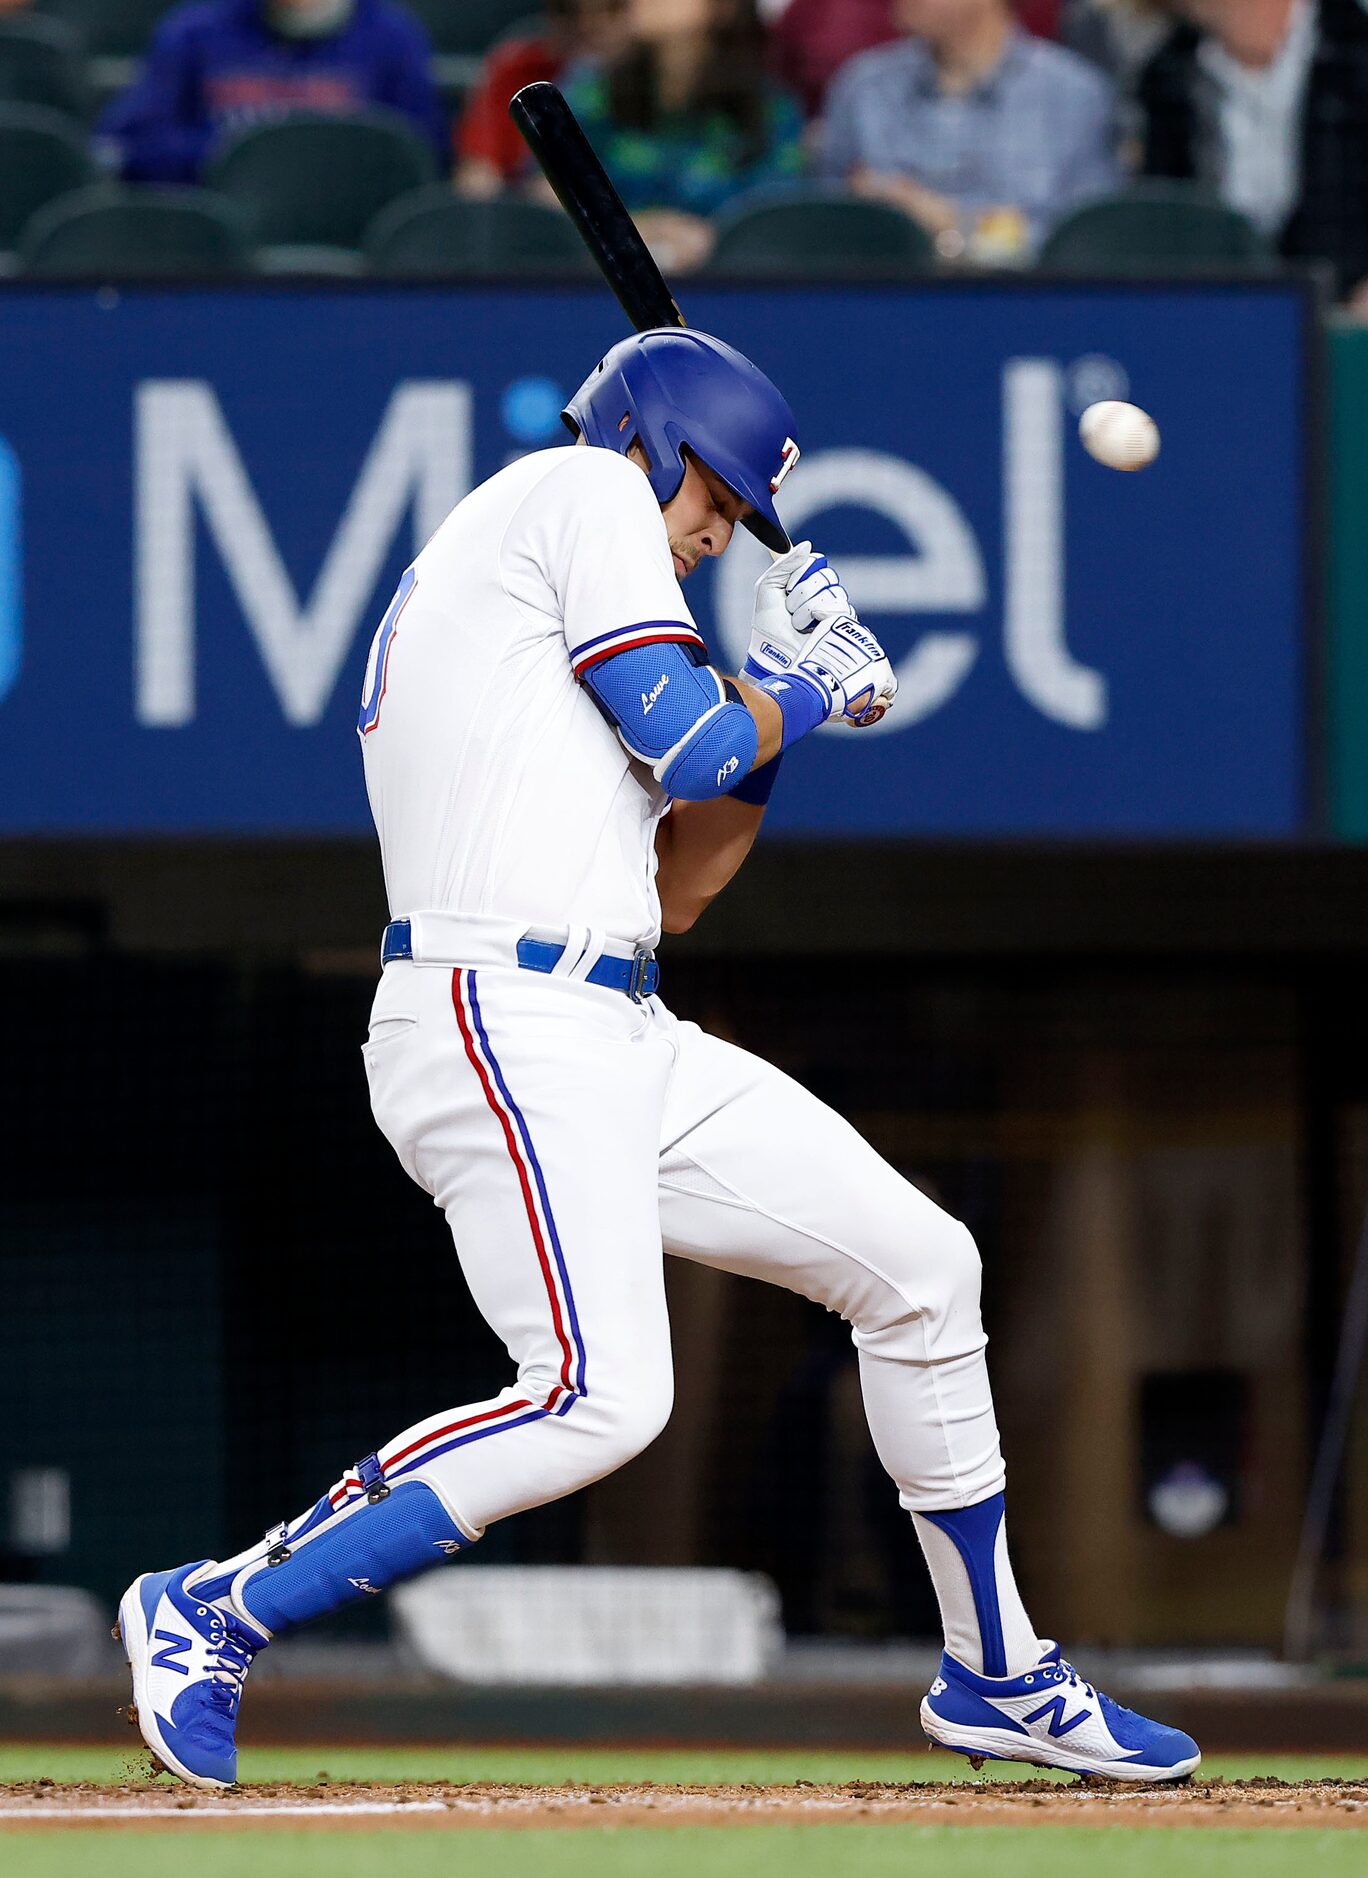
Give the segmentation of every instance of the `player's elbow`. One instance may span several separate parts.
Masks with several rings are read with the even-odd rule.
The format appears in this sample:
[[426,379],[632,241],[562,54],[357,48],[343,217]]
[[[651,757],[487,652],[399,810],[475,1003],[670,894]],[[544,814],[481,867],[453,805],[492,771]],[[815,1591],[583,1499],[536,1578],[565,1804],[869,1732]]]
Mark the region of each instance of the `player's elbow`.
[[708,904],[706,900],[681,894],[662,892],[660,897],[661,911],[661,925],[664,932],[673,935],[685,933],[691,929]]
[[753,717],[745,705],[725,701],[706,713],[654,768],[657,779],[678,800],[689,802],[711,801],[725,794],[752,769],[758,750],[758,730]]

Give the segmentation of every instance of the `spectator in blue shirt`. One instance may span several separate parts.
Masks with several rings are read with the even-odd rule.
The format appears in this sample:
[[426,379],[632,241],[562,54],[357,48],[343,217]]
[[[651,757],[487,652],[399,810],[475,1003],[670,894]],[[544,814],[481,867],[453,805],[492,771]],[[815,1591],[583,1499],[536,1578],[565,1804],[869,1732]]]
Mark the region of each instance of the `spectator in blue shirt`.
[[299,111],[348,113],[380,105],[408,116],[444,157],[445,131],[439,100],[429,72],[430,46],[422,27],[404,9],[385,0],[196,0],[171,12],[159,25],[140,78],[103,113],[97,133],[113,164],[128,181],[194,184],[210,154],[224,141],[254,123]]
[[861,194],[896,203],[929,230],[941,254],[1007,262],[1027,259],[1056,220],[1086,199],[1114,191],[1121,182],[1117,151],[1116,96],[1111,82],[1091,64],[1060,47],[1022,31],[1007,0],[895,0],[895,21],[908,37],[859,54],[840,69],[827,94],[823,161],[826,174]]

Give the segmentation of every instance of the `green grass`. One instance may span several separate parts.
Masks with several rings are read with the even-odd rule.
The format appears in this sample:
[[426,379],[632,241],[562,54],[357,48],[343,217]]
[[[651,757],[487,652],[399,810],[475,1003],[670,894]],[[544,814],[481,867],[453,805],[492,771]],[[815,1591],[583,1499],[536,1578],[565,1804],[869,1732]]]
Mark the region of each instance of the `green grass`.
[[[614,1827],[544,1830],[484,1829],[455,1837],[440,1825],[427,1831],[416,1821],[402,1827],[292,1830],[273,1824],[229,1832],[193,1832],[193,1847],[182,1842],[189,1826],[163,1830],[81,1828],[0,1834],[3,1878],[66,1878],[74,1871],[115,1878],[257,1878],[442,1878],[473,1864],[482,1878],[750,1878],[907,1878],[908,1873],[943,1872],[946,1878],[1270,1878],[1359,1878],[1368,1868],[1368,1839],[1356,1831],[1145,1827],[923,1827],[889,1824]],[[312,1780],[323,1770],[335,1780],[486,1780],[535,1783],[651,1779],[670,1782],[973,1779],[1030,1777],[1036,1770],[999,1767],[975,1777],[959,1758],[943,1754],[547,1747],[452,1748],[300,1748],[245,1750],[243,1772],[248,1781]],[[123,1749],[0,1745],[0,1779],[120,1780],[137,1754],[131,1742]],[[1285,1778],[1368,1775],[1368,1757],[1290,1756],[1216,1758],[1209,1771],[1233,1778],[1273,1773]]]
[[9,1836],[4,1843],[5,1878],[65,1878],[82,1870],[113,1878],[238,1878],[449,1878],[469,1867],[481,1878],[757,1878],[898,1878],[925,1871],[953,1878],[1226,1878],[1287,1878],[1291,1872],[1316,1878],[1362,1878],[1366,1846],[1358,1831],[1140,1828],[1130,1833],[1090,1827],[968,1828],[839,1825],[793,1827],[758,1825],[738,1828],[588,1829],[565,1831],[485,1831],[457,1837],[443,1831],[252,1832],[196,1833],[190,1846],[179,1832],[63,1832]]
[[[855,1779],[903,1781],[1039,1778],[1044,1770],[991,1765],[976,1777],[961,1757],[918,1749],[906,1753],[808,1750],[636,1749],[629,1747],[452,1747],[304,1747],[243,1749],[241,1769],[245,1782],[312,1781],[322,1771],[335,1780],[491,1781],[542,1784],[575,1781],[594,1783],[640,1780],[705,1784],[744,1781],[775,1785],[801,1779],[831,1783]],[[112,1747],[0,1744],[0,1782],[47,1777],[59,1781],[119,1782],[142,1757],[132,1734]],[[1231,1778],[1273,1775],[1286,1779],[1368,1776],[1368,1756],[1298,1755],[1215,1757],[1204,1764],[1203,1773]]]

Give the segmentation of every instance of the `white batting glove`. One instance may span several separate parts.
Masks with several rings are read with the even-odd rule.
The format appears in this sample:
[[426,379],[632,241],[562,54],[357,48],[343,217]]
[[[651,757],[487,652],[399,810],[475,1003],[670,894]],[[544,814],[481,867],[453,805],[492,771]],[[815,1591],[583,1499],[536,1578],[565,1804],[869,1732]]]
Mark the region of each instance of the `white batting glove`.
[[855,728],[867,727],[879,722],[893,704],[898,688],[897,677],[879,641],[849,612],[815,628],[809,636],[807,647],[797,663],[797,671],[823,684],[832,698],[831,720]]
[[848,595],[824,557],[813,553],[811,542],[802,542],[774,562],[756,583],[751,644],[743,675],[755,678],[779,673],[790,668],[804,650],[803,638],[821,619],[852,613]]
[[810,544],[802,544],[808,550],[805,563],[786,580],[785,603],[794,627],[800,633],[809,633],[818,625],[844,615],[855,616],[849,596],[837,573],[824,556],[812,552]]
[[824,557],[813,552],[811,542],[803,542],[775,561],[757,581],[751,644],[741,675],[755,682],[797,670],[817,682],[831,701],[830,714],[853,727],[877,723],[896,696],[897,680],[878,640],[859,623],[843,585]]

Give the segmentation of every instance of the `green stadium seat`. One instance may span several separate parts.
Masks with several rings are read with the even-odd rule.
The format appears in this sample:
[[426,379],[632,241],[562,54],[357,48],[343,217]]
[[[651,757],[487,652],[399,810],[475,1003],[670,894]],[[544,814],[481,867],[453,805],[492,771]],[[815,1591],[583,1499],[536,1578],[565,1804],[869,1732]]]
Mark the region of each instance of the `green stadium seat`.
[[437,53],[478,58],[513,26],[536,18],[539,11],[537,0],[403,0],[409,9],[426,27]]
[[85,135],[62,114],[31,106],[0,105],[0,251],[13,250],[25,225],[36,211],[58,196],[96,181],[98,172]]
[[144,52],[160,18],[170,11],[176,0],[40,0],[43,13],[64,20],[79,36],[86,52],[99,57],[128,59],[140,56]]
[[299,115],[249,128],[218,153],[209,166],[204,182],[239,205],[245,215],[251,240],[261,249],[275,246],[356,249],[377,213],[396,198],[433,180],[436,166],[432,146],[399,114],[375,111],[345,116]]
[[439,185],[399,199],[381,212],[367,231],[364,246],[370,272],[389,277],[454,277],[593,273],[593,264],[571,222],[558,208],[517,200],[466,201]]
[[308,243],[302,244],[276,244],[255,249],[252,258],[255,273],[271,276],[291,276],[317,280],[359,277],[364,271],[363,257],[356,249]]
[[707,271],[722,274],[804,277],[867,276],[873,274],[921,274],[934,266],[934,251],[930,238],[913,220],[891,205],[832,194],[802,193],[731,211],[716,218],[716,243]]
[[1225,268],[1254,269],[1268,266],[1274,257],[1263,237],[1245,217],[1195,185],[1156,182],[1137,184],[1125,193],[1084,205],[1059,224],[1044,242],[1038,261],[1040,269],[1073,273],[1177,273]]
[[80,45],[72,30],[60,21],[28,15],[0,16],[0,101],[42,107],[80,118],[89,112],[89,95]]
[[204,190],[151,188],[129,189],[106,183],[59,197],[37,212],[26,225],[20,243],[20,273],[31,276],[86,278],[119,281],[179,278],[218,279],[249,272],[249,254],[238,212],[228,203]]

